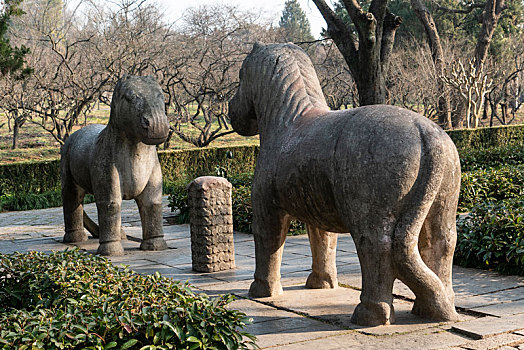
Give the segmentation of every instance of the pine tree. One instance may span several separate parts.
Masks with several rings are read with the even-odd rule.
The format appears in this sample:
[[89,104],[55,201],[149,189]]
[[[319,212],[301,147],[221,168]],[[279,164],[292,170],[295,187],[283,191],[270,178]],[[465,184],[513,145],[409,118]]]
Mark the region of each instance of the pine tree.
[[278,25],[283,29],[284,35],[286,40],[295,43],[312,41],[314,39],[311,33],[310,24],[305,13],[300,6],[297,0],[287,0]]
[[0,75],[15,74],[15,78],[22,78],[31,73],[31,69],[27,67],[24,67],[25,62],[24,57],[30,50],[24,46],[18,47],[13,47],[10,42],[8,35],[8,31],[12,16],[21,16],[23,13],[19,6],[22,0],[5,0],[3,3],[3,7],[0,14]]

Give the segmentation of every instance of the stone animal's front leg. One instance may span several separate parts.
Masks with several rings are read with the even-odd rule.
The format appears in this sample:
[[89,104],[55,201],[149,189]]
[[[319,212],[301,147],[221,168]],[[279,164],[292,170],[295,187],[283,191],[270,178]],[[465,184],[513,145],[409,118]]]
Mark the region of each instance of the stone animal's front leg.
[[98,212],[99,226],[99,242],[100,244],[96,254],[107,256],[117,256],[124,255],[124,251],[121,242],[121,203],[122,201],[120,197],[114,197],[110,199],[100,200],[97,199],[96,203]]
[[275,296],[283,293],[282,287],[280,281],[280,269],[285,238],[289,228],[290,220],[289,216],[275,209],[259,208],[253,207],[253,232],[255,244],[256,266],[254,277],[256,277],[250,288],[249,295],[253,297],[266,297]]
[[161,178],[157,185],[153,185],[151,180],[144,190],[136,200],[139,209],[142,226],[143,240],[139,249],[153,251],[164,250],[168,248],[164,239],[164,235],[162,225],[162,213]]
[[65,234],[63,239],[64,243],[76,243],[86,241],[88,238],[84,230],[83,221],[83,200],[85,193],[80,187],[73,183],[71,176],[62,174],[62,191],[63,209],[65,230]]
[[354,238],[362,271],[362,289],[360,298],[361,302],[357,306],[351,318],[351,322],[359,325],[368,326],[374,326],[390,324],[394,322],[395,317],[393,305],[393,300],[392,289],[395,278],[391,254],[391,240],[389,235],[375,235],[374,232],[366,232],[365,236],[355,235]]
[[336,265],[336,256],[337,234],[335,233],[324,231],[312,226],[308,225],[307,230],[309,238],[312,255],[312,272],[308,277],[306,284],[306,288],[319,289],[323,289],[336,288],[338,285]]

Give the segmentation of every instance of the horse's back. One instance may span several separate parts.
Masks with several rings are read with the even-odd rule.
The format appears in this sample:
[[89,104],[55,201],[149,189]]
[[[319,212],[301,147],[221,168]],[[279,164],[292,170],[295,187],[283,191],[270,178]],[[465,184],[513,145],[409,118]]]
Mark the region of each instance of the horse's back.
[[101,132],[106,126],[98,124],[93,124],[82,128],[71,135],[65,143],[61,151],[62,157],[62,166],[64,171],[72,176],[76,183],[88,192],[92,193],[90,174],[90,170],[93,164],[92,163],[95,152],[96,145]]
[[[458,156],[452,142],[443,130],[431,121],[413,112],[393,106],[376,105],[329,113],[313,120],[301,127],[283,143],[280,155],[275,163],[280,200],[284,202],[286,207],[291,207],[291,214],[297,217],[322,217],[324,222],[331,222],[333,227],[341,231],[346,211],[371,212],[376,208],[388,208],[392,210],[412,189],[416,181],[422,182],[429,181],[429,176],[423,168],[428,167],[437,172],[445,171],[450,167],[458,167]],[[300,203],[307,203],[304,209]]]

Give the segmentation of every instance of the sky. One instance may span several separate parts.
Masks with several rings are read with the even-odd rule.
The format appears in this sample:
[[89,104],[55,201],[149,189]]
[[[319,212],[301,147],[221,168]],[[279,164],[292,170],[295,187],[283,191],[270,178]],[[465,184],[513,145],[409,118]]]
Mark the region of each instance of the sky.
[[[249,0],[169,0],[156,0],[166,11],[166,16],[173,21],[180,20],[185,9],[189,7],[194,7],[208,4],[225,3],[229,5],[238,5],[241,10],[254,10],[257,12],[261,9],[267,13],[268,18],[274,18],[277,26],[284,7],[285,0],[259,0],[257,1]],[[319,38],[322,27],[326,27],[325,22],[312,0],[299,0],[300,5],[308,17],[310,22],[312,35],[316,38]]]

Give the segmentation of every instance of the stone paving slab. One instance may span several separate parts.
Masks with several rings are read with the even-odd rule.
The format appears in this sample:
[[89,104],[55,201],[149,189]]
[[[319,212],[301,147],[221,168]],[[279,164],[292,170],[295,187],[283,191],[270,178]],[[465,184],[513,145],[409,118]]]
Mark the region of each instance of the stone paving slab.
[[452,330],[453,331],[463,334],[473,339],[482,339],[505,333],[513,332],[524,329],[524,315],[514,315],[509,317],[499,318],[490,316],[476,319],[460,323],[453,325]]
[[[510,301],[494,304],[487,306],[473,308],[470,310],[477,312],[490,315],[502,317],[504,316],[515,315],[524,313],[524,300],[518,300],[516,301]],[[520,296],[524,298],[524,294]]]

